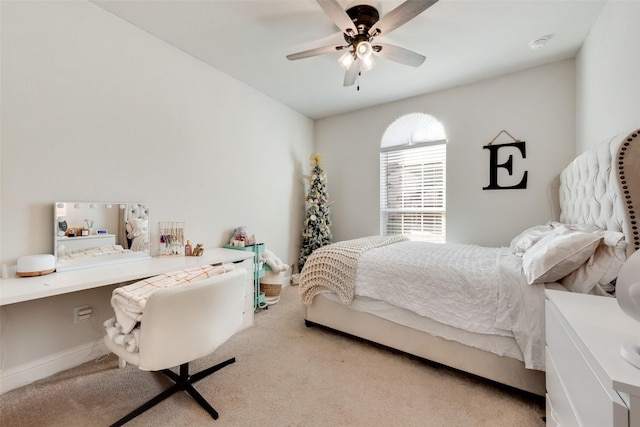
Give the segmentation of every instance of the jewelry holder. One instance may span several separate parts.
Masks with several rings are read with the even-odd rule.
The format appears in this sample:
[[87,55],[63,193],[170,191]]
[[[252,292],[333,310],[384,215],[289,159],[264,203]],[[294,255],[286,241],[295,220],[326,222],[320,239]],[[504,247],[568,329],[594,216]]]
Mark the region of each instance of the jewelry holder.
[[179,256],[184,255],[185,239],[185,235],[184,231],[185,227],[185,222],[159,222],[160,246],[160,256]]

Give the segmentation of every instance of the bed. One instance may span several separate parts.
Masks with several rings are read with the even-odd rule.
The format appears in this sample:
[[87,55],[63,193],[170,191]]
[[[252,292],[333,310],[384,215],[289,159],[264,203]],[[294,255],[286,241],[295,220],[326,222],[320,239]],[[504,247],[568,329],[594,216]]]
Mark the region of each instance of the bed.
[[386,346],[538,395],[545,394],[544,353],[544,289],[550,289],[614,296],[616,275],[627,256],[640,249],[640,239],[637,216],[640,209],[640,129],[629,134],[617,136],[594,147],[576,158],[561,174],[552,188],[558,211],[557,217],[547,223],[531,227],[514,237],[509,247],[485,248],[473,245],[419,243],[400,237],[372,236],[328,245],[315,251],[308,259],[300,275],[300,291],[307,326],[320,325]]

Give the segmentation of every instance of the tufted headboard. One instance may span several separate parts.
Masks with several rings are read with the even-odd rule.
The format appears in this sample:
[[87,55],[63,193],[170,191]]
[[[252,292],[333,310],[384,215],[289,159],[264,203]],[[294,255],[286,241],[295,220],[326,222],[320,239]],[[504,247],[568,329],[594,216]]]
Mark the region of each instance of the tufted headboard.
[[149,219],[149,209],[147,204],[127,204],[126,209],[125,216],[125,220],[136,219]]
[[559,198],[561,212],[560,223],[591,223],[602,229],[623,232],[627,243],[627,257],[640,248],[640,129],[629,134],[617,136],[596,146],[577,157],[560,175]]

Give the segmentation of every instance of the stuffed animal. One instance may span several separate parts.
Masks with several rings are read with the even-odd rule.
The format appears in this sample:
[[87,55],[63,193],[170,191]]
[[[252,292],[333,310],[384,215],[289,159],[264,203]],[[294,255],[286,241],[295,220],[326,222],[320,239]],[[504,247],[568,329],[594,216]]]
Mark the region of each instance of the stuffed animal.
[[270,251],[265,249],[260,255],[260,260],[270,267],[274,273],[278,273],[283,272],[288,270],[289,265],[283,263],[281,259],[277,257],[274,253]]
[[193,249],[192,256],[202,256],[204,251],[203,244],[197,244],[195,248]]
[[234,233],[230,240],[230,244],[233,246],[241,246],[243,247],[249,245],[249,238],[247,229],[245,226],[241,226],[234,229]]

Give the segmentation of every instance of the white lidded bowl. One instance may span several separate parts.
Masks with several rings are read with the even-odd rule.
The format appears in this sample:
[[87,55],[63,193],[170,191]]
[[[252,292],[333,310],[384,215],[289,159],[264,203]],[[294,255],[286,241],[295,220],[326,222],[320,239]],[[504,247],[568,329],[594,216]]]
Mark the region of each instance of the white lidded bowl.
[[51,273],[55,271],[55,257],[51,254],[39,254],[35,255],[31,255],[23,256],[18,259],[16,272],[17,276],[24,277],[38,276]]

